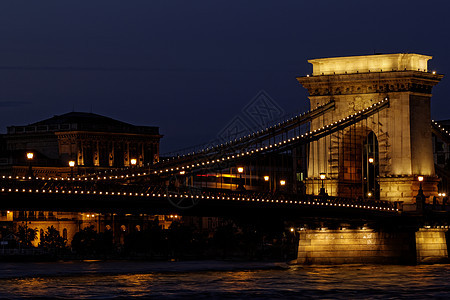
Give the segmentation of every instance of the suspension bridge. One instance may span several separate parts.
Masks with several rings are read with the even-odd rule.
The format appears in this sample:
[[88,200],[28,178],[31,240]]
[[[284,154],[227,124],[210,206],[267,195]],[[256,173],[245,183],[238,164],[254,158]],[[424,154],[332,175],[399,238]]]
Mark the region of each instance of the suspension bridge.
[[[416,230],[424,226],[432,226],[442,234],[446,233],[449,217],[448,208],[438,188],[440,179],[448,174],[434,166],[431,138],[432,133],[445,142],[450,142],[450,133],[430,118],[431,89],[443,76],[427,70],[428,56],[413,54],[394,54],[357,57],[310,60],[314,73],[297,79],[310,93],[311,110],[247,135],[193,152],[166,158],[154,164],[115,169],[72,177],[42,177],[5,175],[0,178],[0,206],[10,209],[59,209],[113,211],[118,209],[135,212],[154,211],[165,213],[176,210],[179,214],[210,215],[234,215],[252,213],[264,215],[276,214],[305,223],[309,220],[322,220],[322,224],[361,222],[386,224],[394,222]],[[311,255],[312,249],[299,251],[299,261],[306,262],[306,256]],[[401,256],[399,251],[393,256]]]

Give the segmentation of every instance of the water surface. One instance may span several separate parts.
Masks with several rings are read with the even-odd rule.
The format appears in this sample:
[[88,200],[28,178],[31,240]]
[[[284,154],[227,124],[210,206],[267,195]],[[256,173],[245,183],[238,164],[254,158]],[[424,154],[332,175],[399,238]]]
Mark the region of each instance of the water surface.
[[402,266],[368,265],[325,266],[288,266],[284,264],[262,263],[219,262],[215,261],[199,262],[106,262],[88,261],[86,262],[40,263],[0,263],[2,270],[0,277],[0,297],[12,299],[27,298],[54,298],[111,299],[131,298],[176,299],[182,298],[205,299],[237,298],[244,299],[271,299],[275,298],[294,299],[301,297],[327,299],[396,299],[407,298],[422,299],[429,298],[446,299],[450,298],[450,265]]

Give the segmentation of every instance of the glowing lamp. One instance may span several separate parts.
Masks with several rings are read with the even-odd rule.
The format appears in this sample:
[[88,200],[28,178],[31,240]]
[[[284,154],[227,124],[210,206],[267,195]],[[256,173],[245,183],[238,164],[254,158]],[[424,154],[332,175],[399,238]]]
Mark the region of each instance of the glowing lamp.
[[237,168],[238,172],[239,173],[243,173],[244,169],[243,167],[239,167]]
[[423,176],[418,176],[418,181],[421,182],[425,179],[424,178]]
[[371,157],[368,159],[369,163],[374,163],[374,158]]
[[70,167],[74,167],[75,165],[75,161],[69,161],[68,163]]
[[136,165],[137,163],[137,159],[133,158],[130,160],[131,165]]
[[323,180],[326,178],[325,173],[320,173],[320,179]]
[[32,152],[27,152],[26,156],[28,160],[32,160],[34,157],[34,153]]
[[264,181],[269,181],[269,176],[264,176]]
[[283,186],[287,183],[286,182],[285,180],[280,180],[280,185]]
[[294,232],[294,228],[291,227],[290,230],[292,232]]
[[368,197],[372,197],[372,193],[370,192],[368,192],[367,195]]
[[184,175],[185,173],[185,171],[180,171],[180,175]]

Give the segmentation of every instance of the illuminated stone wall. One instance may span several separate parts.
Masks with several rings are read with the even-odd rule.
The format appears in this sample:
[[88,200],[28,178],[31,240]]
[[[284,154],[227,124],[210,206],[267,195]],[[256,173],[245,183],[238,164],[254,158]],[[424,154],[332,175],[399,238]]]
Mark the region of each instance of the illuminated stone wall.
[[390,233],[376,232],[370,229],[360,229],[330,230],[327,229],[323,230],[305,230],[299,232],[299,242],[297,263],[302,264],[330,264],[365,263],[415,263],[415,243],[413,234],[404,232]]
[[448,262],[448,253],[446,239],[446,233],[447,229],[430,229],[422,228],[417,232],[415,233],[416,243],[417,263],[427,263]]
[[[319,194],[319,187],[317,181],[320,173],[325,173],[327,178],[325,184],[328,194],[336,196],[353,197],[365,197],[362,190],[362,143],[370,132],[374,133],[378,141],[379,160],[377,162],[379,169],[380,196],[382,200],[414,202],[414,198],[411,193],[405,193],[405,189],[413,190],[417,175],[426,175],[424,185],[432,185],[436,183],[435,177],[431,132],[430,101],[432,88],[444,76],[428,72],[427,61],[432,57],[416,54],[392,54],[351,57],[329,58],[309,60],[313,65],[313,75],[296,78],[308,90],[311,110],[330,101],[335,101],[335,108],[311,120],[311,131],[340,120],[386,98],[389,99],[389,107],[384,109],[362,121],[345,129],[322,138],[310,144],[308,160],[308,177],[306,187],[308,194]],[[392,180],[382,180],[382,178],[400,177],[405,185],[398,191],[390,184],[397,184]],[[431,187],[427,189],[434,193],[435,188]]]

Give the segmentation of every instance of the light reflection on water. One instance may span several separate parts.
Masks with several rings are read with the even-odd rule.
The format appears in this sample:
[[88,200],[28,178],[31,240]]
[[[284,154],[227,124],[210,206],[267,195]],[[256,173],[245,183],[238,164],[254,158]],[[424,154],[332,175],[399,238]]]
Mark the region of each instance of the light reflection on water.
[[[97,263],[93,266],[80,264],[57,265],[49,264],[49,271],[45,272],[47,264],[31,265],[28,274],[23,271],[27,265],[18,265],[18,277],[9,276],[0,280],[0,298],[76,298],[91,299],[114,298],[191,298],[200,299],[223,298],[247,298],[258,299],[281,298],[285,299],[302,297],[328,299],[354,299],[369,298],[373,299],[420,298],[450,298],[450,265],[412,266],[357,265],[337,266],[292,266],[284,269],[244,270],[234,270],[239,263],[235,263],[231,268],[225,264],[214,265],[219,271],[199,271],[212,268],[204,262],[191,263],[187,267],[181,263],[167,265],[170,272],[148,272],[154,266],[150,263],[136,263],[118,262],[107,264]],[[65,266],[73,268],[61,275],[56,268]],[[33,277],[36,265],[40,268],[39,277]],[[1,267],[14,268],[14,264],[0,265]],[[119,274],[118,270],[126,270],[127,274]],[[95,272],[84,272],[95,268]],[[147,273],[141,273],[147,267]],[[257,267],[253,264],[250,268]],[[118,272],[113,274],[108,272]]]

